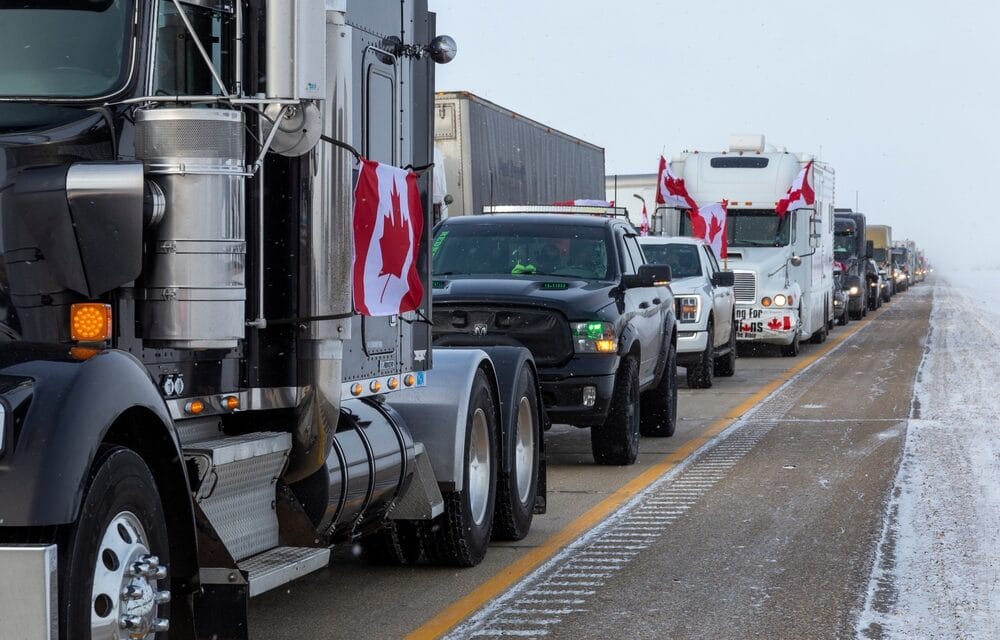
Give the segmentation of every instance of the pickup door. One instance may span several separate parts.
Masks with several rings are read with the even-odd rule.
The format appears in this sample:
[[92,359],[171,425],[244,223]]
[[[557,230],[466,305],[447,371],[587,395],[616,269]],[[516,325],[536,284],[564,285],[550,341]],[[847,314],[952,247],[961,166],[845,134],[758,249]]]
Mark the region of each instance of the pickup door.
[[702,245],[701,249],[704,272],[708,276],[712,293],[713,314],[715,321],[713,343],[717,347],[728,344],[731,332],[735,301],[732,287],[714,286],[715,275],[721,271],[720,267],[716,258],[710,247]]
[[[625,316],[633,314],[630,322],[638,334],[641,357],[639,372],[640,386],[645,386],[653,380],[660,359],[666,325],[667,315],[671,310],[672,296],[669,286],[654,286],[631,288],[624,290]],[[622,262],[622,273],[634,276],[645,262],[637,241],[634,235],[626,234],[622,228],[615,234]]]

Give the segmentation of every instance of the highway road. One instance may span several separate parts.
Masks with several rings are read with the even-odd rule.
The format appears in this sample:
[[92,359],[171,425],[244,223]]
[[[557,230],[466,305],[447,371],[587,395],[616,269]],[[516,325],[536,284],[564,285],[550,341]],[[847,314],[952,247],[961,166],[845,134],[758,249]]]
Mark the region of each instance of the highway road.
[[330,567],[251,602],[251,638],[547,637],[552,638],[823,638],[850,637],[864,601],[887,502],[902,451],[914,380],[923,352],[931,304],[930,287],[917,286],[862,321],[837,328],[824,345],[804,345],[799,358],[784,358],[770,352],[739,358],[735,377],[718,379],[710,390],[688,390],[681,381],[678,430],[670,439],[642,439],[640,461],[631,467],[600,467],[592,464],[588,432],[559,424],[546,434],[549,462],[549,512],[536,518],[530,535],[520,542],[494,545],[483,564],[471,569],[372,566],[343,549]]

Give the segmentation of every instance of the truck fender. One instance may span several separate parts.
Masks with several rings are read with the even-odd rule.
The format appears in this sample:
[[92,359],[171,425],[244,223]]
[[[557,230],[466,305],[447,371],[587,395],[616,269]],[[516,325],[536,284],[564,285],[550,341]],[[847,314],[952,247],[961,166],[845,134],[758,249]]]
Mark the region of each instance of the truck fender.
[[[423,443],[441,491],[459,491],[463,490],[466,421],[469,405],[469,394],[476,372],[482,369],[487,373],[495,398],[501,398],[495,368],[486,352],[480,349],[456,348],[434,348],[432,354],[433,370],[427,374],[427,385],[420,387],[400,390],[388,397],[389,404],[403,417],[415,441]],[[496,408],[498,416],[502,416],[498,402]]]
[[90,357],[63,346],[5,344],[0,351],[0,392],[9,416],[18,425],[0,457],[0,522],[4,526],[36,527],[67,524],[76,521],[90,470],[100,445],[108,441],[131,447],[143,457],[157,480],[170,527],[173,575],[196,575],[195,527],[186,469],[180,447],[168,410],[148,372],[133,355],[110,348]]
[[622,331],[620,338],[619,350],[619,354],[622,358],[636,350],[638,353],[639,357],[641,357],[641,345],[638,344],[638,337],[631,325],[626,325]]
[[[521,347],[495,346],[483,348],[493,363],[498,385],[501,410],[501,428],[505,430],[513,428],[517,418],[516,414],[517,410],[516,385],[520,373],[524,367],[530,368],[536,380],[535,395],[540,412],[540,430],[537,435],[539,443],[543,442],[542,433],[548,421],[538,383],[538,373],[529,350]],[[509,468],[512,453],[504,445],[507,439],[502,437],[500,450],[501,469]]]

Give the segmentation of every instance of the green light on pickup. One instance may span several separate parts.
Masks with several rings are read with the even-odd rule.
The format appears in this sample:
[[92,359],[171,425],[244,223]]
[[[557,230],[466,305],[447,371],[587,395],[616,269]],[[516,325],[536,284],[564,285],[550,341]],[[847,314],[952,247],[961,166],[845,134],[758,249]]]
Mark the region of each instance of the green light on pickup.
[[442,289],[446,287],[447,283],[445,280],[432,280],[432,288],[435,289]]
[[541,289],[546,290],[564,290],[568,288],[568,284],[560,282],[546,282],[541,285]]
[[595,340],[600,339],[604,337],[605,325],[603,322],[595,321],[591,321],[591,322],[579,323],[574,326],[574,337]]

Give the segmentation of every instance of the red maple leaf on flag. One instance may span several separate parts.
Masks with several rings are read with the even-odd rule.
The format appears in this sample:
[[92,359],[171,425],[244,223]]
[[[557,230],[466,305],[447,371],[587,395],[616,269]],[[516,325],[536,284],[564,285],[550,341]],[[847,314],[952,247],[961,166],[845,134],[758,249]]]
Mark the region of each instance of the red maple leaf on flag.
[[772,318],[767,325],[773,330],[778,330],[782,325],[781,321],[776,318]]
[[709,229],[709,242],[714,243],[716,237],[723,228],[717,217],[713,216],[711,222]]
[[[390,211],[383,222],[383,233],[379,240],[382,262],[382,266],[378,276],[394,276],[401,279],[407,256],[410,252],[409,223],[403,216],[401,208],[400,196],[394,179],[391,195]],[[383,299],[390,280],[387,278],[379,301]]]

